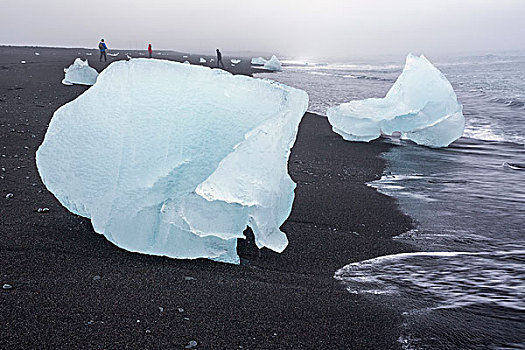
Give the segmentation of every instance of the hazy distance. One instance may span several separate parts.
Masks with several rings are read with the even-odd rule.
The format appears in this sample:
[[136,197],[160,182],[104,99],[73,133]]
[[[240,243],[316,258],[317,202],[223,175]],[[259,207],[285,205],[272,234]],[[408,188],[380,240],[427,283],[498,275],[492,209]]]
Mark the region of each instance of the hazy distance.
[[151,0],[147,1],[127,0],[105,0],[77,1],[55,0],[1,0],[2,16],[0,23],[0,44],[75,47],[96,47],[100,38],[105,38],[109,48],[146,49],[147,43],[152,43],[154,49],[169,49],[188,52],[213,54],[216,47],[225,52],[256,51],[308,57],[344,57],[386,54],[468,52],[490,52],[525,49],[525,19],[525,0],[258,0],[254,1],[238,0],[207,1],[195,0]]

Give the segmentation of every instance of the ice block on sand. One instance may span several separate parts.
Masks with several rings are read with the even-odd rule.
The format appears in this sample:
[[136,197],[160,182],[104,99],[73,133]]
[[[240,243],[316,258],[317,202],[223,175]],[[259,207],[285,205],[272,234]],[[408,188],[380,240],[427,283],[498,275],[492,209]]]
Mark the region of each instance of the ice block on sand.
[[236,243],[248,225],[253,230],[257,245],[281,252],[289,242],[280,227],[291,211],[295,185],[287,171],[288,156],[295,140],[299,123],[309,104],[306,92],[271,81],[233,75],[222,70],[161,60],[132,59],[112,63],[99,76],[96,84],[73,101],[59,108],[54,114],[43,142],[37,152],[37,167],[43,182],[62,204],[72,212],[91,219],[94,229],[118,246],[131,251],[177,258],[206,258],[229,263],[240,263],[236,251]]
[[385,98],[373,98],[362,100],[351,101],[329,109],[327,114],[334,131],[342,136],[345,140],[354,141],[368,141],[378,138],[381,134],[390,135],[398,135],[403,139],[411,140],[418,144],[433,147],[445,147],[463,135],[465,121],[462,112],[462,108],[451,85],[443,74],[436,68],[423,56],[407,55],[406,64],[403,71],[387,94]]

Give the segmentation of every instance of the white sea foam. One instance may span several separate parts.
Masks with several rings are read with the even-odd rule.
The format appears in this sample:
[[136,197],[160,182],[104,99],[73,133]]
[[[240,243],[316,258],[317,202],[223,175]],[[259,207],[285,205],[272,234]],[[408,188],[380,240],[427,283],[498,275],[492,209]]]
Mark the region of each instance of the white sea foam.
[[426,295],[426,299],[434,309],[443,308],[459,308],[474,304],[494,303],[502,307],[525,311],[525,274],[520,263],[525,257],[525,250],[515,250],[511,251],[479,252],[462,251],[458,252],[439,251],[433,252],[417,252],[388,255],[350,264],[342,268],[335,273],[334,278],[344,282],[349,292],[354,293],[397,295],[407,298],[411,298],[415,295]]
[[506,141],[505,135],[499,135],[489,126],[469,126],[467,125],[464,131],[464,137],[468,137],[471,138],[486,141],[497,141],[501,142]]

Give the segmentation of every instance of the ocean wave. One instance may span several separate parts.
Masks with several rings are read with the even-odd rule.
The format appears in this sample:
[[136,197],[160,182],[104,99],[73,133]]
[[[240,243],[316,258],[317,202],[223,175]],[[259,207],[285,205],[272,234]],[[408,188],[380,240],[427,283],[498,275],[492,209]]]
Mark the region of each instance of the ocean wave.
[[354,294],[394,295],[412,299],[416,294],[419,302],[423,302],[433,309],[460,308],[476,304],[492,304],[518,311],[525,311],[525,302],[522,291],[525,290],[525,250],[512,250],[514,251],[474,252],[462,251],[458,252],[450,251],[402,253],[384,256],[350,264],[340,269],[334,274],[334,278],[344,283],[348,291]]
[[345,74],[331,73],[325,71],[321,71],[311,70],[313,71],[308,71],[307,74],[314,75],[323,76],[327,76],[340,78],[361,79],[365,80],[386,81],[395,81],[392,79],[379,77],[375,76],[365,75]]
[[390,71],[401,70],[405,65],[391,64],[376,65],[364,64],[330,64],[326,67],[329,69],[347,70],[362,71]]
[[312,72],[308,72],[308,74],[314,75],[327,76],[337,76],[337,75],[324,72],[310,71]]
[[503,135],[495,133],[492,128],[488,127],[489,126],[481,127],[467,126],[464,131],[463,137],[466,137],[483,141],[494,141],[503,142],[507,141],[511,142],[513,141],[509,140]]
[[525,102],[521,101],[517,99],[516,99],[495,98],[490,100],[491,102],[496,103],[503,104],[511,108],[524,108],[525,106]]
[[502,165],[503,167],[508,168],[515,170],[525,170],[525,164],[521,163],[512,163],[504,162]]
[[[351,71],[366,71],[385,72],[390,73],[394,71],[401,70],[403,69],[404,65],[392,64],[380,64],[376,65],[366,64],[337,64],[323,63],[307,64],[290,63],[286,65],[293,67],[297,69],[306,70],[312,69],[321,70]],[[289,61],[283,61],[284,63]]]

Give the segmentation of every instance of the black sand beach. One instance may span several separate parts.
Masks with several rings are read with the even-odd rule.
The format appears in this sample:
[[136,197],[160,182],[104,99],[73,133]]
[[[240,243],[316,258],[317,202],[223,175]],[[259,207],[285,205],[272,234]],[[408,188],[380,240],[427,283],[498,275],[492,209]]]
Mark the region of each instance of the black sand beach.
[[[240,267],[205,260],[186,261],[131,253],[118,248],[93,231],[89,220],[74,215],[61,206],[40,180],[35,163],[35,152],[42,141],[53,113],[57,108],[80,95],[87,87],[62,85],[63,71],[76,57],[89,58],[90,65],[100,71],[115,58],[108,56],[108,63],[99,63],[96,50],[0,47],[0,285],[9,284],[12,289],[0,289],[0,349],[177,349],[196,344],[197,349],[397,349],[401,315],[389,305],[376,304],[359,295],[350,294],[332,277],[335,271],[348,263],[411,249],[390,238],[411,228],[411,220],[400,212],[394,200],[379,193],[365,184],[381,175],[386,163],[378,155],[390,147],[386,142],[376,141],[367,144],[346,142],[332,132],[326,118],[307,113],[300,126],[298,137],[290,158],[289,171],[297,186],[293,211],[283,227],[291,243],[281,255],[267,250],[258,251],[243,240],[238,246],[243,263]],[[251,75],[254,71],[246,59],[232,68],[226,54],[223,60],[232,73]],[[185,54],[172,52],[154,57],[182,61]],[[134,57],[141,57],[138,52],[117,50],[121,60],[127,52]],[[189,61],[197,64],[201,55],[189,55]],[[49,208],[48,212],[38,212],[38,208]]]

